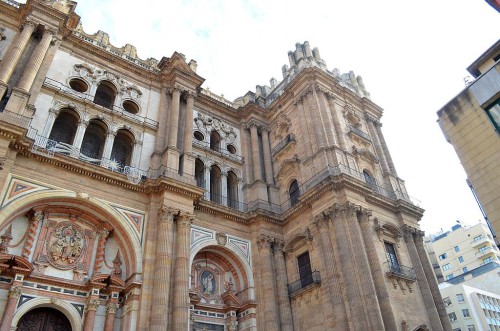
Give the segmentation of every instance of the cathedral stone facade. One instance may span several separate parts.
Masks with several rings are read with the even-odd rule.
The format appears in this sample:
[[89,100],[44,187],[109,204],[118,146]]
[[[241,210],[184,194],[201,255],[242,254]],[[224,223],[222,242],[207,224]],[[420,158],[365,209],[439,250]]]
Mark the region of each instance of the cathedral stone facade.
[[177,52],[160,60],[138,58],[135,47],[128,44],[120,48],[110,45],[107,33],[86,34],[75,11],[76,3],[70,1],[30,0],[25,4],[4,0],[0,1],[0,287],[0,330],[212,330],[217,331],[290,330],[451,330],[432,269],[425,253],[418,222],[424,211],[412,203],[394,165],[381,129],[382,109],[372,102],[360,76],[329,69],[317,49],[304,42],[288,53],[288,64],[282,67],[282,81],[274,79],[232,102],[202,87],[204,79],[196,73],[197,62]]

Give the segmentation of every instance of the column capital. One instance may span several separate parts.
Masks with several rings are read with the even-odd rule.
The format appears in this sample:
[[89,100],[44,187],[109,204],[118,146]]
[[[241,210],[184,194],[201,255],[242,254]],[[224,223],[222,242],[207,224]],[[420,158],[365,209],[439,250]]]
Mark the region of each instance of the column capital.
[[9,289],[8,296],[10,298],[17,299],[21,296],[22,292],[21,286],[13,286]]
[[29,211],[27,217],[28,215],[28,220],[31,222],[39,222],[43,220],[44,218],[44,212],[40,210],[35,210],[33,209]]
[[184,92],[183,90],[183,95],[185,96],[186,100],[190,100],[190,99],[194,101],[194,100],[197,96],[199,94],[194,91],[189,90],[185,90]]
[[108,229],[102,228],[100,229],[99,229],[98,233],[101,239],[105,239],[109,236],[110,232]]
[[27,18],[25,22],[21,25],[21,27],[24,31],[25,28],[30,28],[34,29],[39,23],[31,18]]
[[59,114],[61,109],[55,108],[53,108],[53,107],[49,109],[49,114],[54,114],[56,116]]
[[177,86],[172,86],[174,87],[170,87],[167,89],[168,93],[172,94],[175,93],[179,93],[179,95],[184,91],[181,87]]
[[110,129],[107,131],[107,135],[110,136],[116,137],[117,132],[113,131],[115,130]]
[[275,239],[273,244],[273,248],[275,252],[278,251],[285,253],[284,246],[285,248],[285,241],[281,239]]
[[115,314],[117,310],[119,307],[120,306],[116,303],[111,302],[106,305],[106,314]]
[[190,227],[192,223],[195,218],[195,215],[191,213],[188,213],[183,211],[179,211],[177,218],[177,225],[181,227]]
[[100,300],[97,298],[92,298],[88,300],[85,308],[87,312],[88,311],[96,311],[97,309],[100,305]]
[[313,217],[312,222],[320,232],[323,230],[327,229],[328,225],[329,218],[332,216],[330,211],[328,210],[326,210],[317,215]]
[[369,222],[372,215],[372,211],[366,208],[362,207],[360,207],[358,212],[360,217],[358,219],[360,223]]
[[261,234],[257,239],[257,245],[259,250],[267,249],[270,253],[270,250],[275,240],[274,238],[270,237],[267,235]]
[[167,222],[172,223],[175,217],[175,216],[179,214],[179,210],[170,207],[164,206],[163,205],[159,212],[160,220],[162,222]]
[[412,227],[405,224],[401,228],[405,242],[410,243],[408,242],[413,242],[413,237],[415,233],[416,229]]

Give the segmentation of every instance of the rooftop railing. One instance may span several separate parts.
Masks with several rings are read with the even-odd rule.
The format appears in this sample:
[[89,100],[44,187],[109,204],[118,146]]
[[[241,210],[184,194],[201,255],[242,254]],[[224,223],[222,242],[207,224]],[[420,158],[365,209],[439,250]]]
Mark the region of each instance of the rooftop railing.
[[16,8],[20,8],[20,6],[21,4],[15,1],[11,0],[1,0],[2,2],[12,6]]

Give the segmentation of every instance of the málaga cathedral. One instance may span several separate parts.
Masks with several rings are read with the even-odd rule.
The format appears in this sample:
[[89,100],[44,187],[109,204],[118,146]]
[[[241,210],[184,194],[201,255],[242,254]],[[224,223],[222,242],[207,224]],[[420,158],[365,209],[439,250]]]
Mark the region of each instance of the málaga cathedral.
[[382,108],[372,102],[360,76],[329,68],[318,50],[307,43],[297,43],[283,58],[282,76],[232,101],[203,88],[204,79],[196,73],[198,63],[175,51],[170,57],[140,59],[134,46],[113,47],[106,32],[87,34],[75,10],[76,2],[59,0],[28,0],[26,4],[0,0],[0,330],[67,330],[282,331],[367,330],[434,331],[451,329],[432,269],[426,256],[418,223],[424,211],[410,201],[403,179],[399,178],[381,129]]

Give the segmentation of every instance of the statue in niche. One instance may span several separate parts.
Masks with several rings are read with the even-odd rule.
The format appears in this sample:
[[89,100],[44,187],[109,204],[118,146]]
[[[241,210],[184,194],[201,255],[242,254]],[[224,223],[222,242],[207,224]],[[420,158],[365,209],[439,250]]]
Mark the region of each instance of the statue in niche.
[[215,279],[213,273],[209,271],[205,270],[206,271],[203,271],[200,278],[201,280],[201,290],[204,295],[210,296],[214,295],[215,291]]
[[79,259],[81,257],[84,246],[84,241],[81,229],[75,225],[66,222],[62,223],[56,228],[48,242],[48,250],[50,261],[55,267],[66,269],[72,268]]

